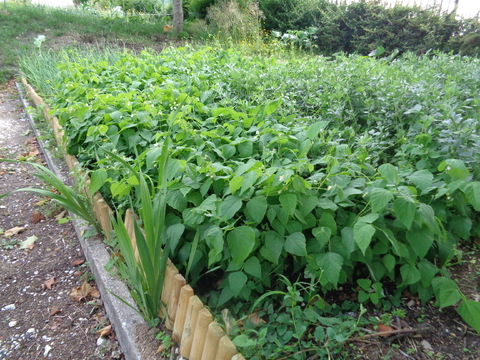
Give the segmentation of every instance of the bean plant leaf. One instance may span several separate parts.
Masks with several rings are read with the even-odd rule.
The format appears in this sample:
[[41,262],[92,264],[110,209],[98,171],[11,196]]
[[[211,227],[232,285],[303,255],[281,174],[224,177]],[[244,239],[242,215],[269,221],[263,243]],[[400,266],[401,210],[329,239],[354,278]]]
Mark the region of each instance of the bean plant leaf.
[[358,221],[354,226],[353,230],[354,236],[355,241],[364,255],[366,250],[370,244],[372,238],[376,231],[373,226],[369,224],[364,222]]
[[255,244],[255,233],[252,227],[246,226],[241,226],[236,228],[229,232],[227,236],[227,243],[228,243],[233,261],[238,264],[242,263],[250,254]]
[[260,223],[263,219],[267,210],[267,201],[266,197],[261,195],[262,196],[257,196],[253,198],[249,201],[248,202],[246,206],[248,212],[251,217],[256,223]]
[[480,334],[480,302],[469,300],[463,300],[459,306],[457,310],[460,315],[464,321],[477,331],[478,334]]
[[463,189],[464,194],[466,195],[468,200],[472,205],[476,211],[480,211],[480,182],[474,181],[470,182],[468,182],[466,186]]
[[456,159],[447,159],[441,163],[438,167],[438,171],[444,171],[450,176],[453,181],[460,180],[466,180],[469,175],[469,171],[466,167],[465,163],[463,161]]
[[229,282],[229,286],[231,290],[234,297],[238,297],[238,296],[244,287],[247,281],[247,277],[243,272],[239,271],[231,273],[230,273],[228,278]]
[[279,197],[280,202],[282,206],[283,210],[291,216],[295,213],[295,211],[297,204],[297,196],[294,194],[284,194]]
[[327,121],[318,121],[308,127],[306,134],[308,139],[313,140],[317,137],[320,131],[327,126],[329,122]]
[[232,194],[234,195],[236,191],[242,187],[242,185],[244,178],[243,176],[236,176],[232,178],[229,183],[229,187]]
[[421,279],[421,275],[419,270],[414,266],[409,264],[405,264],[400,268],[400,272],[402,277],[402,284],[405,285],[409,285],[417,283]]
[[280,256],[284,247],[284,239],[281,235],[274,231],[268,231],[265,235],[265,247],[268,254],[271,258],[270,260],[277,264]]
[[244,269],[245,272],[253,276],[258,278],[262,278],[262,274],[261,267],[260,263],[257,257],[253,256],[252,256],[245,262]]
[[107,171],[104,169],[100,169],[96,170],[90,174],[90,180],[89,191],[90,195],[92,195],[100,189],[105,183],[108,177]]
[[179,223],[169,226],[166,231],[168,241],[169,239],[171,251],[174,252],[178,244],[180,239],[184,232],[185,228],[184,224]]
[[419,170],[408,176],[407,178],[421,190],[423,190],[430,186],[433,180],[433,175],[430,171],[426,170]]
[[393,205],[395,216],[405,225],[407,229],[410,229],[415,216],[416,210],[416,205],[413,203],[403,198],[398,198],[394,201]]
[[232,218],[242,206],[242,200],[239,198],[235,196],[228,196],[221,202],[219,208],[218,212],[218,216],[224,220],[228,220]]
[[444,277],[437,277],[432,280],[432,284],[440,309],[454,304],[461,300],[461,295],[456,283],[451,279]]
[[286,251],[294,255],[301,256],[306,256],[306,239],[304,234],[300,232],[296,232],[288,236],[285,242],[285,246],[284,246]]
[[407,232],[406,238],[415,253],[420,259],[424,258],[432,245],[434,240],[432,230],[425,228],[414,227],[411,231]]
[[372,212],[376,213],[380,211],[393,199],[393,195],[391,191],[385,189],[379,188],[373,188],[370,193],[370,196]]
[[337,253],[331,252],[320,254],[316,256],[316,262],[320,269],[322,269],[329,282],[336,287],[338,283],[341,269],[343,265],[343,257]]
[[391,183],[398,185],[399,181],[399,180],[396,168],[393,165],[389,164],[383,164],[378,169],[381,175],[383,176]]

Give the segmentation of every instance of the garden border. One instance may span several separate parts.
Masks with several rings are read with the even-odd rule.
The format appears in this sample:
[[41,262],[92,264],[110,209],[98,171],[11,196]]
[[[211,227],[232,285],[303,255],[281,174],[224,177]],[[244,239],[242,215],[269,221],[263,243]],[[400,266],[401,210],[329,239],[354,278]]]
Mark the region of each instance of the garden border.
[[[173,263],[169,260],[167,265],[161,299],[165,309],[160,315],[165,319],[166,327],[172,331],[172,339],[180,345],[180,355],[191,360],[245,360],[243,356],[237,352],[236,348],[224,331],[213,319],[212,315],[205,307]],[[133,305],[133,300],[124,282],[109,275],[104,268],[110,257],[106,248],[101,240],[82,239],[81,232],[86,227],[75,220],[75,228],[83,249],[92,271],[96,278],[98,287],[104,300],[105,306],[116,331],[120,345],[127,360],[142,360],[141,353],[135,340],[134,325],[147,324],[139,314],[116,297],[115,294]],[[27,94],[37,107],[42,105],[44,118],[49,122],[53,130],[58,145],[64,149],[63,138],[63,131],[56,117],[49,115],[49,107],[28,83],[25,78],[21,78]],[[110,218],[111,210],[98,191],[94,196],[92,202],[95,215],[107,237],[109,237],[112,229]],[[81,190],[87,193],[90,180],[80,168],[78,161],[75,157],[64,153],[67,165],[71,171],[85,177],[85,187]],[[128,209],[125,216],[125,225],[134,248],[136,248],[133,220],[134,214]],[[58,175],[58,170],[47,151],[40,145],[50,167]],[[27,116],[38,139],[39,135],[30,115]],[[26,102],[21,95],[25,108]],[[21,93],[18,83],[17,87]]]

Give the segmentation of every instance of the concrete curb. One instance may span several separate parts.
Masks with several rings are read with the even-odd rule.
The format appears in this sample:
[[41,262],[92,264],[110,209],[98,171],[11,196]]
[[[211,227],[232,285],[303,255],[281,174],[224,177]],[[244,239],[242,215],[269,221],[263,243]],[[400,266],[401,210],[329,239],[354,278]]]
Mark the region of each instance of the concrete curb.
[[[98,235],[94,238],[83,238],[81,234],[88,229],[85,223],[76,218],[70,213],[75,230],[83,251],[93,274],[98,288],[101,294],[106,311],[113,326],[126,360],[142,360],[141,350],[136,342],[135,330],[138,325],[147,326],[146,322],[136,311],[119,299],[120,298],[137,309],[134,301],[125,283],[120,279],[109,274],[104,268],[110,260],[110,256],[102,240]],[[67,179],[60,169],[51,153],[46,149],[45,145],[41,140],[39,132],[30,114],[26,111],[26,116],[37,139],[40,147],[49,167],[64,183]],[[25,92],[19,84],[15,82],[19,95],[25,109],[29,106],[27,101],[24,96]]]

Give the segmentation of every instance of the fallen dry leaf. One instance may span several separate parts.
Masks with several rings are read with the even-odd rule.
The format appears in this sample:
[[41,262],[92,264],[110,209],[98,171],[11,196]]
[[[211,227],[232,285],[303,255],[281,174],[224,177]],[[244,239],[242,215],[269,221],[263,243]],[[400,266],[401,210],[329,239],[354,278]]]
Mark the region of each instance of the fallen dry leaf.
[[77,266],[82,264],[86,261],[82,259],[76,259],[78,260],[74,260],[72,263],[72,266]]
[[164,344],[162,343],[159,347],[156,352],[156,354],[159,354],[163,352],[166,348]]
[[41,221],[41,220],[45,220],[45,218],[43,214],[39,211],[37,210],[32,213],[31,222],[33,223],[37,223]]
[[5,232],[4,236],[6,237],[10,237],[18,234],[26,229],[27,228],[21,227],[16,227],[9,229]]
[[62,217],[63,219],[66,213],[66,210],[64,210],[58,214],[53,218],[57,221],[58,221],[62,219]]
[[[378,325],[377,332],[381,333],[382,332],[388,332],[393,331],[393,328],[389,326],[385,325]],[[388,337],[392,335],[390,334],[383,334],[379,336],[386,337]]]
[[263,319],[258,316],[258,312],[255,312],[251,314],[247,317],[251,320],[250,321],[255,325],[259,325],[257,324],[262,323],[265,324],[266,323]]
[[98,298],[100,295],[99,291],[95,289],[86,282],[85,282],[80,286],[73,290],[70,294],[71,297],[77,301],[81,301],[86,299],[88,297]]
[[97,333],[100,337],[104,337],[109,335],[111,333],[112,329],[112,325],[109,325],[99,330]]
[[101,294],[100,293],[97,289],[93,289],[90,293],[89,295],[93,298],[97,299],[100,298]]
[[26,240],[20,243],[20,249],[27,249],[31,250],[34,248],[35,244],[34,244],[35,242],[38,238],[34,235],[33,235],[29,237],[28,236]]
[[55,283],[55,277],[53,277],[45,281],[43,285],[48,289],[52,289],[52,287]]
[[52,316],[53,316],[60,313],[62,311],[58,308],[54,307],[50,309],[50,311],[49,315]]

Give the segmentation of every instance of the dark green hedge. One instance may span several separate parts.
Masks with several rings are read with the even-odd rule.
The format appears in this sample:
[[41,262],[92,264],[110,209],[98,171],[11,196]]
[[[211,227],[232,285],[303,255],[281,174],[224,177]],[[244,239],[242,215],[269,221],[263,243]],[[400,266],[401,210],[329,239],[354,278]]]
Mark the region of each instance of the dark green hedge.
[[274,30],[284,32],[288,30],[303,30],[309,27],[316,27],[318,31],[313,38],[318,51],[324,54],[330,54],[341,52],[365,54],[382,45],[388,52],[397,49],[401,52],[412,51],[418,54],[422,54],[430,49],[471,55],[478,54],[480,49],[480,24],[478,18],[470,19],[458,19],[452,13],[442,12],[435,8],[424,8],[417,6],[397,5],[393,7],[385,7],[380,0],[362,1],[348,5],[344,3],[339,5],[325,0],[260,0],[260,5],[265,15],[265,21],[264,25],[267,30]]

